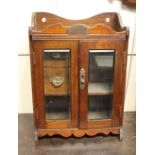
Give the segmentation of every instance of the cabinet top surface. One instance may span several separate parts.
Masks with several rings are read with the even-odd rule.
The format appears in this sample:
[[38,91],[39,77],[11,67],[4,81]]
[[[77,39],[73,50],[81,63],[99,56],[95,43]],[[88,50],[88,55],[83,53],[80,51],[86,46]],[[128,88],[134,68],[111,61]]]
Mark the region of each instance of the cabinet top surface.
[[32,23],[30,29],[30,34],[33,35],[73,35],[71,36],[80,35],[84,36],[93,35],[124,35],[128,34],[128,29],[122,25],[120,17],[118,13],[102,13],[86,19],[78,20],[72,20],[66,19],[50,13],[42,12],[34,12],[32,16]]

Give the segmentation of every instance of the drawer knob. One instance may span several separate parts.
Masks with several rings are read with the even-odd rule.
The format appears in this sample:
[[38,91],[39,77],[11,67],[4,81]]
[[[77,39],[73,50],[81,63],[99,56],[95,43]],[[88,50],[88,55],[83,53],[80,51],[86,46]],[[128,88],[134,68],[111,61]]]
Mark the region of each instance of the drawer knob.
[[52,76],[54,77],[50,77],[50,83],[55,87],[60,87],[64,82],[64,77],[60,76]]

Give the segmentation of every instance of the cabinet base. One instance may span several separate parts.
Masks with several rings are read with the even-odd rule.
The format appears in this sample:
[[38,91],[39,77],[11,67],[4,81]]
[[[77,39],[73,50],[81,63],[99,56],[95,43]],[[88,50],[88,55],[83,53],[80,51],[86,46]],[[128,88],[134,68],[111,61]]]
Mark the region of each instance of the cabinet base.
[[98,134],[102,134],[107,135],[111,133],[114,134],[119,135],[120,133],[120,129],[119,127],[115,127],[113,128],[97,129],[40,129],[36,130],[37,137],[50,136],[56,135],[60,135],[64,137],[69,137],[73,135],[73,136],[77,137],[81,137],[85,135],[92,136],[94,136]]

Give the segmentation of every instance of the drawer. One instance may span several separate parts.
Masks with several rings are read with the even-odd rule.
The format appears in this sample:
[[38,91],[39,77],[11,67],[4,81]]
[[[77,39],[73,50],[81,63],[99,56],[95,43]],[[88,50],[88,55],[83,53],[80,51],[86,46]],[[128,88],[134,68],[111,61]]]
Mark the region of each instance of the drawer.
[[69,81],[70,69],[67,62],[65,61],[45,61],[44,64],[44,93],[47,97],[47,95],[58,96],[68,95],[69,93]]

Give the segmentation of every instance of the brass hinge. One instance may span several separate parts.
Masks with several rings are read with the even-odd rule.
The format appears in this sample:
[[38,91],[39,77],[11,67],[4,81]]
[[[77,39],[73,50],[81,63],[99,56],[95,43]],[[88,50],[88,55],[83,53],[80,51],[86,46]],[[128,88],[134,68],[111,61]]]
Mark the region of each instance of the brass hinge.
[[35,63],[35,52],[32,52],[32,59],[34,65]]

